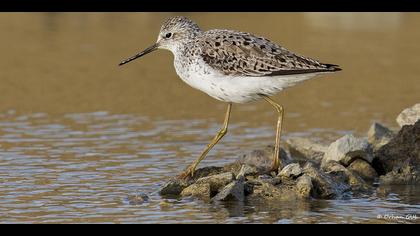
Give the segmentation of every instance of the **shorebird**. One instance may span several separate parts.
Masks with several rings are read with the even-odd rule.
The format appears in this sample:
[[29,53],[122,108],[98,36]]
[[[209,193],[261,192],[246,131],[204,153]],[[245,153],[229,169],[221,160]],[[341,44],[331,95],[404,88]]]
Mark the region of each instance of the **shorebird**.
[[283,167],[279,156],[280,150],[280,142],[284,112],[284,108],[270,97],[285,89],[303,81],[313,78],[317,75],[339,71],[341,70],[338,65],[322,63],[316,60],[296,54],[277,44],[265,38],[249,33],[223,29],[216,29],[204,31],[193,21],[185,17],[178,16],[167,19],[161,27],[156,43],[137,54],[123,61],[118,65],[123,65],[158,49],[165,49],[171,51],[174,55],[174,66],[179,77],[190,86],[201,91],[218,100],[227,103],[227,109],[222,127],[213,139],[207,146],[197,160],[187,167],[178,177],[187,178],[193,175],[196,168],[209,152],[227,132],[231,109],[233,103],[245,103],[261,99],[266,101],[274,107],[278,115],[272,170],[277,171]]

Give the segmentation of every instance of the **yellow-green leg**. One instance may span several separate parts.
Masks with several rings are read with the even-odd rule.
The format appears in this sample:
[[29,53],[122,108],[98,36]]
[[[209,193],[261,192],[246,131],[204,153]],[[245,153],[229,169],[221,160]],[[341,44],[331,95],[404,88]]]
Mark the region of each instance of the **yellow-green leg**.
[[183,173],[178,176],[180,178],[186,178],[191,175],[192,177],[193,175],[195,170],[199,163],[205,158],[207,154],[218,142],[227,132],[230,115],[231,111],[232,103],[229,103],[227,109],[223,125],[219,132],[217,134],[213,139],[210,144],[209,143],[198,159],[191,164]]
[[284,109],[283,106],[277,103],[273,100],[267,96],[263,96],[263,98],[275,108],[278,113],[277,129],[276,134],[275,148],[273,160],[272,170],[275,171],[279,169],[281,167],[283,167],[280,158],[279,153],[280,155],[280,143],[282,127],[284,113]]

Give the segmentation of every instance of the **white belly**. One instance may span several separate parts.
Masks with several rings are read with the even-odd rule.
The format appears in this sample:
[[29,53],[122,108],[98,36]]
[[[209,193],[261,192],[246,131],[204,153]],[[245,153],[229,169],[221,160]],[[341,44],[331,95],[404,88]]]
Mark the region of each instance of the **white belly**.
[[318,74],[311,74],[270,77],[245,77],[227,76],[222,74],[203,64],[194,67],[189,70],[185,70],[181,68],[177,68],[177,65],[175,64],[176,71],[182,80],[193,88],[200,90],[206,93],[210,96],[220,101],[238,103],[244,103],[260,99],[262,94],[269,96],[273,95],[288,87],[292,86],[302,81],[312,78]]

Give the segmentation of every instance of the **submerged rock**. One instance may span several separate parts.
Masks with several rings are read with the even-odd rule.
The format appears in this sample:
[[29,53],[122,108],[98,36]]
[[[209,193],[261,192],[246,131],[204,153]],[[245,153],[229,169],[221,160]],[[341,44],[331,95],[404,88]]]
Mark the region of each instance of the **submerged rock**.
[[347,168],[349,170],[359,175],[359,176],[365,180],[371,181],[378,177],[378,175],[374,168],[367,162],[365,160],[359,159],[357,159],[351,163]]
[[399,180],[395,182],[403,183],[405,179],[406,183],[418,182],[419,177],[416,177],[420,171],[420,120],[413,125],[405,125],[390,142],[379,149],[375,154],[375,158],[372,164],[379,175],[384,175],[390,173],[387,177],[381,177],[383,183],[388,183],[393,182],[388,180],[393,176]]
[[316,162],[320,162],[328,148],[328,146],[317,143],[309,139],[305,138],[295,137],[296,138],[291,138],[287,140],[286,141],[286,145],[290,153],[290,155],[294,158],[301,159],[305,159],[312,160]]
[[148,195],[143,193],[139,193],[141,194],[132,195],[128,196],[127,199],[129,203],[129,204],[134,205],[142,204],[143,203],[148,201],[149,199]]
[[375,122],[370,128],[367,135],[368,135],[368,141],[372,146],[374,151],[378,150],[381,147],[389,142],[395,135],[391,130],[384,126],[380,124]]
[[412,125],[417,122],[420,118],[420,103],[417,103],[411,107],[407,108],[401,112],[398,116],[396,120],[400,127],[402,127],[405,125]]
[[364,159],[370,163],[373,157],[370,153],[370,148],[367,139],[361,138],[357,138],[352,135],[345,135],[331,144],[328,148],[323,158],[323,166],[327,162],[331,161],[335,161],[347,166],[354,160],[358,158]]

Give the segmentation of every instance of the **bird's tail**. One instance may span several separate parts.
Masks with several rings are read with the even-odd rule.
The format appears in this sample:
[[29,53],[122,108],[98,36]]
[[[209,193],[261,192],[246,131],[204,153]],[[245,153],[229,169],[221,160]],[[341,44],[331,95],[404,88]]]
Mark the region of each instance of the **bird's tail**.
[[342,70],[339,65],[331,64],[322,64],[326,66],[329,71],[333,72],[340,71]]

